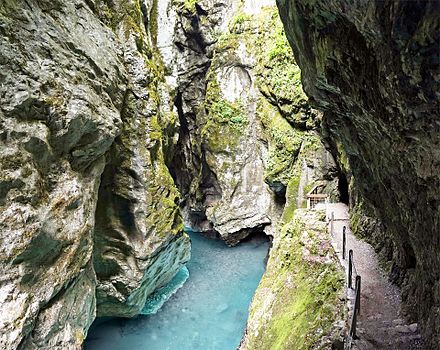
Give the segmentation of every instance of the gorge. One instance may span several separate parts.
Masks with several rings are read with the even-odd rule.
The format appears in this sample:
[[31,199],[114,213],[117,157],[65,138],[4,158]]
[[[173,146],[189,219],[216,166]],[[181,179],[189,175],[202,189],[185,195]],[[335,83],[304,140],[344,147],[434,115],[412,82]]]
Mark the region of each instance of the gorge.
[[164,305],[157,313],[130,319],[116,319],[98,324],[90,329],[85,345],[86,350],[134,349],[139,348],[195,350],[220,349],[235,349],[240,343],[246,324],[247,311],[252,297],[264,271],[264,262],[268,249],[267,241],[261,236],[229,249],[221,241],[204,238],[196,233],[192,233],[192,256],[187,265],[190,275],[186,282]]
[[[249,274],[256,269],[260,275],[249,278],[254,284],[240,307],[250,311],[234,327],[242,337],[239,349],[331,349],[339,347],[347,332],[347,311],[343,272],[327,232],[326,215],[321,210],[307,210],[307,193],[316,188],[332,202],[344,202],[350,206],[351,230],[375,247],[386,275],[400,288],[403,301],[402,315],[420,327],[424,349],[440,349],[440,171],[439,38],[440,5],[439,1],[249,0],[4,0],[0,1],[0,248],[2,279],[0,285],[0,348],[5,349],[82,349],[92,323],[97,318],[126,317],[133,326],[150,296],[168,284],[186,264],[191,271],[191,241],[183,226],[190,227],[193,243],[207,237],[227,251],[246,251],[246,243],[266,234],[272,242],[267,267],[255,292],[263,267],[249,258]],[[150,345],[147,349],[160,350],[166,345]],[[228,270],[221,261],[218,272]],[[221,344],[216,349],[239,345]],[[191,290],[191,272],[186,288]]]

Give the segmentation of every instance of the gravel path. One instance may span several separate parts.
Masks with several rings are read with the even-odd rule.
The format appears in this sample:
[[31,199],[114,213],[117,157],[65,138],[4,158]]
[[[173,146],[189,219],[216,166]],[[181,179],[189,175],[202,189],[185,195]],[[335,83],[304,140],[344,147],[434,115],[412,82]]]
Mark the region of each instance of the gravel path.
[[[328,218],[334,212],[334,228],[332,238],[333,244],[343,266],[348,272],[348,250],[352,249],[355,268],[354,275],[358,273],[361,277],[361,310],[358,319],[357,335],[358,339],[353,342],[353,349],[368,350],[372,349],[387,350],[422,350],[417,324],[408,324],[400,313],[401,298],[399,289],[388,281],[383,271],[379,266],[376,254],[370,245],[354,236],[349,226],[348,213],[348,207],[341,202],[327,205]],[[345,260],[342,259],[342,236],[343,226],[346,226],[347,247]],[[349,298],[349,314],[351,318],[354,301],[354,291],[347,288],[347,294]],[[354,287],[354,277],[353,278],[353,289]]]

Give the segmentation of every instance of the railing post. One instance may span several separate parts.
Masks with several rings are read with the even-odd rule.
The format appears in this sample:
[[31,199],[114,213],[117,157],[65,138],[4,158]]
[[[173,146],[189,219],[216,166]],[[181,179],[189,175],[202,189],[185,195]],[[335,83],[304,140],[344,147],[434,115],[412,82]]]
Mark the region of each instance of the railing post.
[[346,226],[343,226],[343,241],[342,256],[343,260],[345,260],[346,250]]
[[357,338],[356,332],[357,322],[357,316],[360,312],[360,305],[361,285],[361,276],[356,276],[356,294],[354,308],[353,312],[351,325],[350,330],[350,334],[354,340]]
[[348,287],[351,288],[352,288],[352,273],[353,265],[352,267],[353,261],[353,252],[350,248],[349,252],[349,256],[348,273]]
[[333,211],[331,212],[330,227],[331,234],[333,237],[334,233],[334,213]]
[[330,221],[329,220],[329,214],[328,210],[329,210],[328,208],[329,200],[327,196],[325,199],[325,206],[326,218],[326,222]]
[[358,275],[355,280],[356,296],[356,300],[355,304],[357,304],[357,314],[360,314],[360,306],[361,288],[361,277],[362,276]]
[[353,314],[352,319],[352,323],[350,331],[350,335],[351,335],[353,339],[357,339],[356,331],[357,317],[356,311],[354,311]]

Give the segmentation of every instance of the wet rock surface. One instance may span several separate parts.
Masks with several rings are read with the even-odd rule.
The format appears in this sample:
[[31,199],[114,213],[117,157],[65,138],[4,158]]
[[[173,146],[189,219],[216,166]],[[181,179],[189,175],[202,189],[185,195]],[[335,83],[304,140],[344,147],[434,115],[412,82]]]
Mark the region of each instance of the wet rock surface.
[[346,170],[350,169],[360,196],[356,204],[365,203],[364,207],[372,207],[385,227],[385,232],[377,240],[378,244],[389,240],[386,259],[391,261],[392,278],[401,285],[406,308],[410,315],[420,320],[421,330],[430,348],[435,349],[440,341],[440,320],[438,234],[440,217],[439,206],[439,150],[440,137],[438,87],[438,63],[435,58],[438,53],[438,27],[439,3],[434,1],[360,2],[348,4],[344,1],[332,1],[326,2],[277,0],[288,37],[302,71],[305,91],[313,100],[315,106],[324,111],[323,133]]
[[[245,2],[198,1],[194,6],[177,5],[176,37],[177,89],[176,104],[181,125],[176,153],[170,165],[171,170],[183,197],[182,206],[185,220],[188,225],[211,236],[217,235],[230,245],[234,245],[254,231],[275,234],[277,218],[280,216],[288,182],[302,166],[309,169],[295,187],[299,195],[298,206],[305,205],[304,194],[321,175],[320,165],[325,167],[329,183],[333,178],[336,167],[317,137],[315,120],[320,118],[309,106],[307,98],[301,90],[299,69],[288,64],[293,58],[284,36],[275,5],[269,1]],[[297,161],[298,155],[308,142],[315,144],[318,156],[303,163]],[[329,185],[328,192],[333,191]]]
[[[147,24],[157,20],[153,3],[145,3],[140,9],[135,3],[131,5],[121,1],[105,7],[95,7],[95,12],[101,17],[109,11],[114,17],[103,17],[118,35],[123,51],[123,62],[128,72],[128,83],[121,112],[123,123],[120,134],[115,140],[107,155],[107,163],[102,175],[98,198],[94,239],[94,265],[98,280],[97,293],[97,315],[134,317],[143,308],[147,296],[170,281],[190,256],[190,242],[183,230],[181,215],[178,206],[179,194],[165,164],[166,152],[170,152],[173,146],[166,133],[176,130],[176,116],[173,112],[169,94],[172,89],[166,84],[162,59],[154,47],[155,33]],[[123,14],[120,20],[119,13]]]
[[[0,246],[2,278],[0,304],[0,347],[7,349],[22,348],[79,349],[96,314],[96,303],[104,306],[110,296],[119,316],[133,315],[148,293],[168,281],[189,256],[189,239],[183,234],[178,205],[178,195],[164,162],[162,141],[169,138],[161,131],[173,123],[166,117],[166,98],[161,100],[164,107],[159,111],[155,92],[164,90],[155,82],[161,75],[155,68],[161,61],[152,56],[149,33],[144,24],[142,10],[131,3],[114,2],[103,17],[101,11],[106,5],[98,1],[36,1],[8,1],[0,3],[0,101]],[[112,25],[114,10],[118,11],[120,28]],[[125,206],[116,219],[113,211],[119,204]],[[129,128],[137,128],[139,133],[128,136]],[[98,312],[106,313],[105,308],[98,306]],[[135,119],[143,128],[133,125]],[[96,285],[100,292],[95,296]]]

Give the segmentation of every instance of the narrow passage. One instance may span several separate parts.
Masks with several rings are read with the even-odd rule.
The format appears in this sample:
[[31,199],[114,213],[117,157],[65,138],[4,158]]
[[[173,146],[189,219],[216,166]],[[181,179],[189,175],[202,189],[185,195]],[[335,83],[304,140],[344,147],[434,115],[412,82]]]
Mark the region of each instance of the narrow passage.
[[[348,251],[352,248],[355,272],[362,277],[360,312],[358,319],[357,330],[358,339],[354,341],[352,349],[367,350],[373,349],[386,350],[421,350],[420,337],[417,324],[407,324],[401,313],[401,299],[398,287],[389,282],[379,265],[376,253],[370,245],[354,236],[349,225],[348,206],[342,203],[333,203],[327,205],[327,213],[328,217],[334,212],[334,231],[332,241],[338,256],[347,274],[348,268]],[[345,260],[342,259],[342,238],[343,226],[346,226],[347,247]],[[354,290],[347,289],[349,301],[349,312],[350,320],[354,303]],[[353,278],[353,289],[354,287],[354,276]]]

